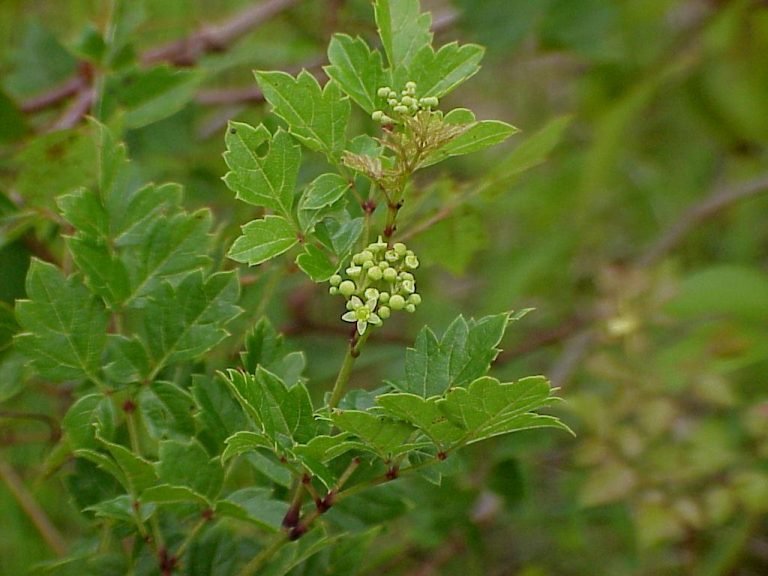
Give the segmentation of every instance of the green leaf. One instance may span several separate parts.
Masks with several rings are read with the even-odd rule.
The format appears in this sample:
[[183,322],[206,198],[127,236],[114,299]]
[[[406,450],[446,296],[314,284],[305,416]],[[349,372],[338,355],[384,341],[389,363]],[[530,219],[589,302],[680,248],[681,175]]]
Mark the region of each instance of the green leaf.
[[413,81],[417,84],[417,93],[419,97],[441,97],[451,91],[478,72],[480,68],[479,63],[482,59],[484,54],[484,47],[474,44],[467,44],[459,46],[455,41],[441,47],[436,53],[431,46],[425,46],[416,53],[412,63],[409,67],[408,80]]
[[427,13],[420,13],[420,5],[419,0],[376,0],[374,7],[376,24],[391,67],[395,69],[402,67],[408,67],[415,56],[423,47],[430,45],[432,40],[431,25],[431,15]]
[[500,160],[494,172],[499,174],[501,178],[509,178],[542,163],[562,139],[564,133],[572,121],[572,116],[560,116],[550,121],[543,127],[520,143],[506,158]]
[[262,434],[249,431],[239,431],[234,434],[225,440],[226,448],[221,456],[223,463],[241,454],[255,450],[259,448],[266,448],[270,450],[274,449],[274,443]]
[[122,259],[130,277],[131,294],[123,303],[139,307],[144,306],[144,299],[158,291],[162,291],[161,284],[167,280],[174,284],[194,270],[201,268],[211,260],[207,255],[210,237],[208,233],[211,226],[211,213],[207,210],[201,210],[191,214],[181,212],[168,217],[164,216],[158,218],[144,230],[140,244],[124,254]]
[[68,410],[62,421],[62,429],[66,433],[69,446],[73,449],[89,448],[96,449],[99,445],[96,435],[97,431],[102,437],[111,438],[114,432],[116,418],[115,409],[111,399],[101,394],[88,394],[78,399]]
[[215,512],[217,516],[224,516],[246,521],[273,532],[280,531],[282,521],[288,509],[288,503],[274,498],[271,490],[259,487],[247,487],[230,494],[224,499],[220,500],[216,503]]
[[352,185],[349,181],[336,174],[328,173],[321,175],[310,183],[306,188],[298,204],[298,219],[303,231],[311,230],[318,221],[327,214],[343,206],[346,191],[350,189]]
[[78,449],[74,451],[75,456],[85,459],[94,464],[99,468],[114,478],[126,490],[130,491],[129,484],[125,474],[120,467],[116,464],[115,460],[111,458],[105,453],[90,449]]
[[697,271],[684,278],[680,285],[678,293],[666,307],[669,311],[683,318],[708,317],[716,315],[726,315],[747,320],[764,321],[768,316],[768,275],[756,268],[732,265],[719,265]]
[[508,312],[468,322],[460,315],[449,326],[440,341],[428,327],[423,328],[417,337],[414,348],[409,348],[406,354],[406,381],[395,385],[403,391],[416,394],[425,398],[442,394],[451,387],[462,386],[485,374],[500,350],[497,347],[503,336],[510,318]]
[[195,417],[202,430],[200,437],[212,453],[219,454],[224,448],[224,442],[226,438],[238,431],[243,430],[248,426],[247,418],[240,406],[232,397],[221,375],[211,378],[194,374],[193,379],[192,394],[199,409]]
[[242,311],[236,305],[239,295],[239,284],[235,272],[223,272],[212,275],[204,280],[201,271],[189,275],[177,288],[166,281],[147,303],[144,319],[144,331],[149,352],[154,362],[155,375],[165,365],[195,358],[207,352],[229,334],[224,327]]
[[181,439],[193,436],[195,432],[195,426],[192,411],[194,407],[194,402],[190,394],[173,383],[161,381],[157,381],[141,389],[138,397],[138,401],[144,423],[151,437],[158,439],[174,438]]
[[337,83],[345,93],[349,95],[353,100],[369,114],[383,105],[384,101],[377,96],[378,89],[391,83],[391,77],[388,71],[384,70],[381,54],[376,50],[372,50],[360,36],[355,38],[342,34],[335,34],[331,40],[328,49],[328,57],[330,64],[324,68],[327,75]]
[[277,332],[266,317],[262,317],[246,336],[245,341],[245,352],[241,353],[241,360],[245,370],[250,373],[255,373],[259,366],[280,377],[289,388],[299,381],[305,365],[305,359],[302,352],[292,352],[286,347],[284,337]]
[[16,312],[19,323],[24,332],[16,336],[16,344],[19,350],[29,357],[34,367],[45,377],[57,381],[86,378],[99,382],[98,374],[101,363],[101,356],[106,343],[106,334],[108,315],[102,304],[83,286],[74,278],[65,279],[62,273],[53,265],[37,260],[33,260],[28,271],[26,289],[29,300],[17,300]]
[[4,402],[14,397],[21,392],[24,388],[26,380],[25,375],[25,368],[28,362],[26,357],[16,351],[12,351],[3,355],[0,359],[0,403]]
[[[428,155],[418,166],[423,167],[429,166],[442,161],[449,157],[472,153],[500,143],[519,131],[518,129],[511,125],[501,121],[491,120],[485,120],[473,123],[462,133]],[[446,120],[450,119],[446,115]]]
[[465,388],[453,388],[447,393],[445,398],[437,401],[438,408],[451,421],[465,430],[467,445],[495,436],[526,429],[548,427],[559,428],[570,432],[567,426],[555,417],[536,414],[532,412],[556,401],[548,380],[541,376],[532,376],[510,383],[501,383],[497,379],[489,377],[478,378]]
[[295,78],[284,72],[255,72],[258,83],[274,112],[288,124],[290,133],[310,149],[323,152],[333,159],[337,159],[344,148],[346,141],[345,133],[350,113],[350,105],[348,99],[343,97],[338,85],[333,81],[328,81],[322,90],[315,76],[304,70]]
[[465,434],[464,429],[448,419],[438,406],[439,397],[425,398],[414,394],[404,393],[382,394],[376,398],[377,404],[385,409],[386,413],[393,417],[409,422],[421,430],[437,445],[442,449],[445,449],[462,438]]
[[15,314],[13,308],[4,301],[0,300],[0,353],[12,346],[13,340],[13,336],[19,331],[19,327],[16,321]]
[[484,215],[468,206],[465,206],[456,210],[449,216],[429,227],[419,238],[419,257],[425,264],[436,263],[450,271],[454,275],[459,276],[464,273],[476,254],[488,244],[488,226]]
[[251,221],[242,227],[243,234],[235,241],[228,253],[228,257],[238,262],[247,263],[252,266],[262,263],[287,251],[298,243],[296,230],[288,220],[280,216],[268,215],[261,219]]
[[284,446],[288,443],[303,443],[314,436],[316,428],[311,400],[308,392],[303,383],[298,383],[290,388],[276,375],[259,366],[254,375],[228,369],[226,381],[234,395],[264,434],[277,446]]
[[159,482],[174,485],[185,486],[200,494],[210,498],[215,498],[221,489],[224,478],[224,472],[220,465],[218,458],[211,459],[200,443],[194,439],[184,442],[172,440],[161,441],[159,447],[159,461],[156,466]]
[[259,572],[259,576],[284,576],[316,554],[325,549],[336,544],[341,536],[330,537],[326,535],[322,529],[315,529],[301,538],[284,546],[272,557],[267,565]]
[[[231,122],[225,138],[227,146],[224,158],[230,170],[224,177],[224,181],[240,200],[258,206],[263,206],[277,211],[285,217],[290,219],[295,186],[301,159],[301,150],[288,133],[279,128],[273,137],[264,126],[260,125],[256,128],[246,124]],[[258,150],[268,142],[268,148],[262,157],[258,154]]]
[[[131,524],[135,522],[138,515],[135,506],[136,501],[131,495],[124,494],[109,500],[100,502],[96,504],[86,507],[84,511],[93,512],[96,517],[105,518],[122,521]],[[155,506],[151,504],[138,508],[142,522],[145,521],[151,517],[155,510]]]
[[141,339],[136,336],[130,338],[117,334],[108,334],[107,341],[106,355],[103,369],[106,377],[113,382],[124,384],[143,381],[151,372],[151,363],[146,349]]
[[187,486],[167,484],[160,484],[147,488],[141,495],[139,500],[143,503],[168,504],[195,504],[204,507],[208,507],[211,505],[209,501],[206,497]]
[[297,256],[296,263],[302,271],[303,271],[315,282],[326,282],[336,271],[338,266],[332,262],[324,252],[315,246],[310,244],[305,244],[303,252]]
[[122,482],[125,489],[133,496],[137,496],[146,489],[156,484],[157,478],[153,465],[124,446],[109,441],[97,434],[98,441],[109,453],[117,464],[121,471],[124,479]]
[[338,428],[355,436],[365,445],[368,450],[387,460],[414,449],[417,445],[412,443],[407,443],[414,431],[414,427],[402,421],[383,416],[376,415],[366,411],[348,410],[340,411],[336,410],[331,416],[334,423]]
[[24,116],[14,103],[1,88],[0,91],[0,143],[4,143],[11,142],[23,135],[25,128]]
[[165,66],[158,66],[148,70],[144,69],[133,69],[121,75],[111,75],[107,77],[107,95],[114,95],[114,100],[109,97],[105,98],[105,106],[119,106],[125,110],[123,120],[127,128],[136,129],[159,121],[179,111],[192,101],[203,78],[200,70],[182,70]]

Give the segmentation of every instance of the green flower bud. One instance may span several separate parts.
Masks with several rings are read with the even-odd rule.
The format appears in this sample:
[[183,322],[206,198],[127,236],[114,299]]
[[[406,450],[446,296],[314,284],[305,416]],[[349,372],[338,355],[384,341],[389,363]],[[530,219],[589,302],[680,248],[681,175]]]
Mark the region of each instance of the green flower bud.
[[338,288],[335,286],[331,286],[329,289],[329,294],[332,295],[336,295],[338,292]]
[[412,81],[408,81],[405,85],[405,90],[409,93],[415,93],[417,87],[416,83]]
[[381,280],[383,274],[382,269],[377,266],[372,266],[368,269],[367,274],[368,278],[375,281]]
[[388,282],[392,282],[396,281],[397,277],[397,271],[393,268],[388,268],[383,271],[383,279]]
[[411,280],[405,280],[401,282],[401,287],[404,292],[411,294],[415,292],[415,283]]
[[368,245],[367,249],[375,254],[381,252],[387,248],[387,243],[383,241],[381,236],[379,236],[377,241]]
[[362,266],[363,270],[367,270],[373,267],[376,267],[373,261],[365,261]]
[[393,250],[388,250],[385,254],[385,259],[389,262],[394,263],[392,262],[396,262],[400,259],[399,258],[398,254]]
[[357,278],[361,275],[362,269],[360,266],[351,266],[346,269],[346,272],[349,277],[353,278]]
[[387,292],[381,292],[379,295],[379,300],[382,304],[386,304],[389,302],[390,298],[390,294]]
[[411,269],[415,269],[419,267],[419,262],[416,256],[412,255],[407,255],[409,256],[406,256],[404,261],[406,266]]
[[396,106],[400,103],[399,102],[396,98],[392,97],[391,96],[388,100],[388,104],[392,107]]
[[387,98],[391,91],[390,87],[384,86],[386,87],[380,87],[377,92],[378,97]]
[[356,289],[355,283],[349,280],[345,280],[339,285],[338,290],[343,296],[348,297],[354,293]]
[[385,260],[381,260],[383,261],[379,262],[379,268],[381,268],[383,270],[390,268],[390,264]]
[[400,294],[395,294],[390,297],[389,302],[389,307],[393,310],[402,310],[405,306],[405,299]]
[[374,257],[373,253],[369,250],[365,250],[360,253],[359,254],[360,257],[362,262],[372,261]]
[[408,114],[409,110],[409,108],[408,107],[401,104],[394,106],[393,111],[399,114]]
[[398,276],[401,281],[413,281],[415,280],[413,274],[403,271],[404,272],[400,272]]
[[414,313],[416,309],[414,304],[408,304],[405,306],[405,310],[410,313]]
[[385,115],[381,118],[380,123],[383,125],[390,125],[394,123],[393,119],[386,115]]
[[401,100],[401,104],[405,106],[411,107],[412,105],[416,103],[416,100],[414,99],[410,96],[406,95]]
[[342,279],[341,275],[335,274],[330,277],[329,281],[332,287],[333,286],[337,286],[341,283]]
[[371,115],[372,120],[378,122],[380,122],[383,116],[384,116],[384,112],[381,110],[375,110]]
[[389,307],[387,306],[381,306],[378,310],[378,314],[380,318],[385,320],[386,319],[390,317],[391,311]]
[[393,246],[393,251],[394,249],[395,253],[401,256],[407,253],[407,248],[405,244],[401,243],[395,243]]
[[434,108],[439,105],[439,101],[437,97],[424,97],[419,100],[419,103],[423,106],[427,108]]
[[408,299],[408,303],[417,306],[421,303],[422,299],[420,295],[418,293],[414,293],[410,295]]
[[369,288],[365,290],[364,295],[367,301],[372,300],[376,300],[380,298],[380,294],[378,290],[374,288]]

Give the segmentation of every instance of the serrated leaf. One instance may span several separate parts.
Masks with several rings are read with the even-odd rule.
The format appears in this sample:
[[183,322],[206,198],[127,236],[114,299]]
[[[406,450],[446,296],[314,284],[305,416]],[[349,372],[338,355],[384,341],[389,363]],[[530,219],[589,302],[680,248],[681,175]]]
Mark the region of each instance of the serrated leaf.
[[190,394],[173,383],[161,381],[156,381],[141,390],[138,397],[139,406],[147,431],[155,439],[175,438],[180,439],[187,438],[194,435],[195,427],[192,411],[194,407],[194,402]]
[[157,483],[157,477],[153,465],[124,446],[109,441],[97,434],[98,441],[109,453],[117,464],[123,474],[123,486],[132,496],[136,497],[144,490]]
[[305,365],[305,359],[302,352],[292,352],[286,347],[283,335],[278,333],[266,317],[262,317],[246,336],[245,341],[245,352],[241,353],[241,359],[244,369],[250,373],[254,373],[259,365],[281,378],[289,388],[298,382]]
[[349,95],[353,100],[369,114],[376,110],[383,101],[377,96],[377,92],[380,87],[391,84],[391,76],[384,68],[381,55],[377,50],[372,50],[361,37],[353,38],[344,34],[335,34],[331,40],[328,49],[328,57],[330,64],[324,68],[327,75],[337,83],[345,93]]
[[414,427],[408,423],[385,416],[376,415],[366,411],[345,410],[332,412],[331,417],[334,423],[338,428],[359,438],[368,450],[387,460],[409,451],[417,445],[408,441],[414,431]]
[[296,263],[299,267],[313,282],[326,282],[336,271],[338,266],[332,262],[324,252],[315,246],[310,244],[306,244],[302,253],[297,256]]
[[155,510],[155,506],[151,504],[138,507],[138,514],[135,506],[136,500],[129,495],[124,494],[109,500],[103,501],[85,508],[85,511],[93,512],[96,517],[118,520],[133,524],[136,520],[137,515],[142,521],[146,521],[151,517]]
[[242,311],[236,305],[239,295],[239,285],[235,272],[216,273],[204,280],[201,271],[189,275],[177,288],[165,282],[148,302],[145,309],[144,328],[148,350],[154,362],[154,374],[158,373],[161,367],[171,363],[192,359],[208,351],[228,335],[225,326]]
[[[287,218],[291,218],[291,211],[295,186],[301,159],[301,149],[284,130],[278,129],[273,137],[262,124],[255,128],[247,124],[231,122],[226,137],[227,151],[223,156],[231,171],[225,175],[224,180],[228,187],[235,192],[238,199],[257,206],[262,206],[275,210]],[[268,149],[261,157],[258,153],[258,149],[268,142]]]
[[28,271],[26,289],[28,300],[18,300],[16,306],[17,319],[24,332],[16,336],[16,346],[29,358],[34,367],[45,377],[57,381],[87,378],[98,382],[98,372],[101,365],[101,356],[106,343],[106,333],[108,315],[102,304],[83,286],[73,277],[66,279],[55,266],[38,260],[33,260]]
[[455,41],[441,47],[437,52],[429,45],[425,46],[415,54],[413,61],[409,67],[408,79],[417,84],[417,93],[419,97],[441,97],[451,91],[478,72],[480,68],[479,64],[484,54],[484,47],[474,44],[467,44],[460,46]]
[[421,430],[438,446],[444,449],[462,438],[465,434],[464,429],[448,419],[444,413],[438,408],[438,397],[426,398],[413,394],[403,393],[382,394],[376,398],[377,404],[385,409],[386,413],[393,417],[401,419],[412,424]]
[[416,55],[423,47],[431,44],[432,36],[430,29],[432,20],[430,13],[421,13],[419,0],[376,0],[374,7],[376,24],[391,67],[395,69],[408,66]]
[[106,438],[111,438],[114,431],[116,416],[114,406],[111,399],[101,394],[89,394],[80,398],[70,407],[62,421],[62,429],[66,433],[69,446],[73,449],[89,448],[94,449],[98,447],[99,443],[96,438],[96,431]]
[[427,327],[423,328],[417,337],[414,348],[409,348],[406,353],[406,381],[394,384],[403,391],[413,393],[426,398],[442,394],[451,387],[461,386],[486,373],[499,351],[497,347],[500,342],[510,318],[508,312],[468,322],[460,315],[448,327],[441,340]]
[[218,501],[215,508],[216,515],[231,517],[250,522],[260,527],[275,532],[279,531],[284,517],[288,509],[288,503],[274,498],[270,489],[257,487],[248,487],[229,494],[226,498]]
[[224,440],[237,431],[244,430],[248,425],[247,418],[239,404],[233,399],[222,376],[211,378],[200,375],[193,375],[192,394],[199,409],[195,417],[202,430],[200,437],[212,453],[219,454],[224,448]]
[[341,261],[347,257],[360,237],[364,227],[364,219],[360,216],[359,218],[340,220],[327,218],[317,225],[315,232],[317,239],[334,252]]
[[115,461],[106,454],[92,449],[78,449],[74,451],[75,456],[89,461],[105,472],[112,476],[124,489],[129,490],[129,484],[125,474]]
[[344,194],[351,186],[350,182],[338,175],[329,173],[320,176],[311,182],[306,188],[299,201],[297,214],[300,226],[304,232],[311,230],[317,222],[327,214],[342,207],[345,203]]
[[162,282],[176,283],[192,271],[203,267],[211,260],[207,255],[210,238],[209,234],[212,218],[209,210],[201,210],[191,214],[181,212],[168,217],[162,216],[153,221],[144,231],[139,244],[123,255],[122,259],[130,277],[131,291],[124,304],[139,307],[144,306],[145,298],[159,290]]
[[216,498],[221,488],[224,477],[224,472],[220,465],[218,458],[211,459],[200,443],[194,439],[184,442],[172,440],[161,441],[159,447],[159,461],[156,466],[158,477],[161,483],[185,486],[209,498]]
[[229,460],[241,454],[255,450],[259,448],[266,448],[270,450],[274,449],[274,442],[262,434],[249,431],[239,431],[234,434],[225,440],[226,447],[221,456],[222,462],[226,463]]
[[141,495],[139,500],[143,503],[168,504],[194,504],[205,507],[210,506],[210,502],[206,497],[187,486],[168,484],[160,484],[147,488]]
[[322,529],[315,529],[301,538],[282,547],[270,560],[268,564],[259,572],[259,576],[284,576],[316,554],[338,542],[341,536],[330,537],[326,535]]
[[296,79],[284,72],[255,72],[258,83],[274,112],[288,123],[290,133],[312,150],[321,151],[331,158],[337,158],[345,146],[346,138],[345,134],[350,112],[350,105],[348,99],[343,97],[338,85],[333,81],[329,81],[322,89],[315,77],[303,69]]
[[238,262],[247,263],[252,266],[262,263],[287,251],[298,243],[297,233],[289,221],[281,216],[268,215],[264,218],[252,221],[242,227],[243,234],[235,241],[228,253],[228,257]]
[[497,379],[485,376],[477,379],[465,388],[452,388],[444,398],[437,401],[438,408],[453,423],[465,430],[467,444],[474,443],[494,436],[531,428],[553,427],[569,431],[568,427],[555,417],[537,414],[532,412],[552,403],[558,399],[553,396],[549,381],[541,376],[527,377],[511,383],[501,383]]
[[111,381],[123,384],[142,381],[151,373],[151,363],[146,349],[141,339],[136,336],[130,338],[117,334],[108,334],[107,339],[106,355],[103,369],[106,377]]
[[449,141],[438,149],[430,153],[418,166],[423,167],[429,166],[444,160],[449,157],[463,155],[478,151],[502,142],[519,131],[516,127],[501,121],[491,120],[483,120],[471,125],[459,135]]
[[271,439],[274,445],[281,446],[288,444],[304,442],[313,437],[316,429],[311,400],[308,392],[303,383],[298,383],[290,388],[276,375],[259,366],[254,375],[232,370],[228,370],[226,381],[234,395],[264,434]]

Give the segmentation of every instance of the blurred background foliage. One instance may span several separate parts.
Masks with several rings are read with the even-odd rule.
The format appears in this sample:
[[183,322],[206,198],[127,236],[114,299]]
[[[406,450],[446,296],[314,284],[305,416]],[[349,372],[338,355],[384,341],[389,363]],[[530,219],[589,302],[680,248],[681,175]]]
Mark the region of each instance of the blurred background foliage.
[[[417,316],[389,324],[359,362],[358,384],[401,375],[403,350],[423,322],[441,331],[456,314],[477,315],[531,306],[537,309],[511,330],[494,372],[504,378],[538,371],[552,377],[567,401],[558,410],[579,435],[517,434],[471,450],[439,490],[422,481],[408,480],[409,508],[384,490],[358,502],[375,519],[393,519],[361,561],[361,574],[592,575],[758,575],[768,573],[768,228],[768,5],[758,0],[424,0],[433,12],[438,43],[458,39],[488,46],[482,73],[447,99],[446,107],[468,105],[482,118],[501,118],[524,130],[512,143],[483,155],[465,157],[422,175],[415,201],[403,208],[401,231],[427,266],[419,279],[424,302]],[[9,347],[15,324],[12,301],[24,295],[24,275],[31,255],[61,263],[66,226],[55,212],[54,198],[94,179],[96,151],[82,119],[91,112],[121,127],[139,178],[182,183],[188,207],[209,206],[215,211],[221,255],[250,218],[223,185],[223,129],[228,119],[273,123],[253,80],[251,69],[321,70],[326,43],[334,30],[374,37],[368,0],[151,0],[117,3],[123,14],[108,27],[110,3],[98,0],[4,0],[0,4],[0,495],[0,574],[18,574],[91,534],[70,493],[98,490],[98,482],[71,463],[59,470],[53,450],[72,391],[38,382],[24,387],[25,364]],[[286,333],[290,347],[307,350],[309,378],[319,396],[337,368],[345,342],[333,299],[320,297],[324,289],[269,265],[242,272],[244,314],[237,324],[244,331],[264,312]],[[220,533],[212,530],[199,545],[208,562],[227,562]],[[101,110],[90,110],[92,82],[104,82]],[[321,165],[319,157],[302,169],[307,182]],[[370,130],[369,120],[359,115],[358,129]],[[321,573],[310,564],[301,574]],[[40,526],[42,510],[51,524]]]

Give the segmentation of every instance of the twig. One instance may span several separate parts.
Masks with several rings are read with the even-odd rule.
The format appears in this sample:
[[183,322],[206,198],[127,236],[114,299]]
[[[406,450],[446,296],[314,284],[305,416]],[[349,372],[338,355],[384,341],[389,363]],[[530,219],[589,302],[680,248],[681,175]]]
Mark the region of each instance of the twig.
[[95,94],[93,88],[89,86],[80,90],[77,94],[74,101],[70,104],[58,119],[50,126],[49,131],[55,131],[69,129],[75,127],[88,113],[94,101]]
[[20,110],[24,113],[30,114],[38,112],[55,105],[79,92],[86,83],[81,76],[74,76],[61,84],[40,95],[31,98],[25,101],[20,104]]
[[46,543],[59,558],[67,554],[67,547],[63,538],[45,513],[25,487],[23,482],[16,472],[7,462],[0,460],[0,478],[6,485],[17,502],[36,528]]
[[649,247],[638,260],[639,266],[649,266],[655,263],[677,246],[688,233],[699,224],[741,201],[768,191],[768,174],[764,174],[751,180],[715,190],[712,194],[699,203],[694,204],[675,222],[663,233],[659,239]]
[[199,58],[208,53],[221,51],[252,30],[282,12],[298,4],[301,0],[267,0],[262,3],[248,8],[229,19],[217,25],[205,27],[185,38],[165,44],[149,50],[142,54],[141,61],[145,64],[153,64],[163,61],[167,61],[180,66],[188,66],[194,64]]

